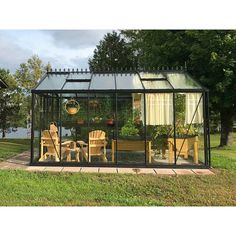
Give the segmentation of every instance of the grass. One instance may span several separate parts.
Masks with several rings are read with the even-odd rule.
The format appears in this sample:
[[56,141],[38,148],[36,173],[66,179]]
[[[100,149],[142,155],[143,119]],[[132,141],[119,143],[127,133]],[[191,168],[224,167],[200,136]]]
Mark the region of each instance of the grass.
[[235,143],[232,147],[226,148],[218,148],[219,136],[214,134],[211,139],[212,149],[212,164],[217,175],[205,176],[188,175],[176,176],[161,176],[145,175],[117,174],[61,173],[48,173],[44,172],[38,173],[33,173],[17,170],[0,170],[0,205],[29,205],[37,206],[39,205],[48,206],[121,206],[221,206],[225,205],[232,206],[236,206],[236,136],[234,136]]
[[0,139],[0,161],[6,160],[8,158],[22,152],[29,150],[30,140],[28,139]]

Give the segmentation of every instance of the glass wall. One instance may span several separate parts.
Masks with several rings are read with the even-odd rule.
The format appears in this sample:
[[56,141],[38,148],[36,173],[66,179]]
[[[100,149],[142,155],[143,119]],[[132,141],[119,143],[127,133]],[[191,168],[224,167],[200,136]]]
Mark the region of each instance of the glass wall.
[[114,158],[112,158],[113,153],[112,152],[112,143],[116,136],[116,132],[115,125],[116,124],[115,109],[116,104],[115,99],[115,93],[105,93],[107,94],[99,93],[89,93],[88,110],[89,123],[88,146],[88,162],[93,163],[104,163],[102,164],[114,163]]
[[[34,95],[33,123],[33,131],[34,135],[33,144],[34,142],[33,162],[37,161],[42,162],[46,161],[49,162],[55,162],[53,161],[60,162],[60,149],[58,136],[59,130],[58,131],[59,117],[60,105],[59,96],[55,94],[48,93],[46,94]],[[51,129],[53,129],[53,133],[50,132]]]
[[[32,147],[33,162],[45,162],[56,163],[61,162],[93,165],[100,164],[144,166],[167,165],[201,165],[208,164],[207,154],[208,144],[206,122],[207,124],[204,105],[204,98],[203,93],[141,93],[137,90],[132,93],[123,91],[118,93],[87,92],[79,93],[46,93],[38,95],[34,93],[33,126],[33,131],[34,137],[32,141]],[[168,87],[169,85],[165,82],[161,81],[162,86]]]
[[176,165],[189,165],[187,164],[195,165],[199,165],[204,164],[204,136],[203,103],[203,93],[175,93],[175,114],[176,120],[175,124],[176,130],[176,144],[174,141],[173,137],[170,137],[169,141],[172,146],[176,145]]
[[144,100],[144,95],[140,93],[118,93],[117,98],[117,119],[118,123],[117,124],[118,136],[117,141],[114,141],[113,146],[116,151],[117,149],[117,164],[131,164],[135,165],[140,164],[145,164],[145,140],[144,117],[144,105],[143,98]]
[[87,93],[82,93],[76,94],[72,93],[62,94],[61,109],[61,130],[60,137],[61,137],[60,141],[61,147],[60,151],[61,161],[64,162],[74,162],[79,163],[86,162],[88,158],[87,150],[88,134],[88,97]]
[[145,100],[146,102],[146,121],[147,139],[150,143],[151,149],[151,161],[147,164],[156,165],[174,165],[174,157],[173,153],[174,151],[173,147],[169,143],[170,137],[173,137],[174,129],[174,122],[173,124],[174,118],[173,93],[148,93]]

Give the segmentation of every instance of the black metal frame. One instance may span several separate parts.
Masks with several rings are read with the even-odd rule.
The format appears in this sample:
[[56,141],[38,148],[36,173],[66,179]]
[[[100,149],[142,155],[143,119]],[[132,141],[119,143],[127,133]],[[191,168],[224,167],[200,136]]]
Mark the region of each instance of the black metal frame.
[[[145,89],[142,82],[139,72],[135,71],[126,71],[125,74],[134,73],[138,73],[143,89],[124,89],[106,90],[108,89],[100,90],[90,89],[91,79],[85,81],[90,83],[88,89],[79,91],[77,90],[42,90],[32,89],[32,114],[31,137],[31,160],[29,164],[39,166],[82,166],[90,167],[88,166],[105,167],[140,167],[153,168],[153,167],[162,168],[210,168],[211,164],[210,147],[209,115],[209,91],[205,88],[200,85],[195,81],[202,89],[174,89],[170,82],[167,80],[173,89]],[[89,98],[91,94],[101,94],[99,93],[113,94],[113,100],[115,97],[115,102],[116,106],[115,111],[115,120],[118,116],[117,112],[117,105],[118,95],[122,93],[140,93],[144,94],[144,100],[146,96],[146,93],[173,93],[173,108],[174,144],[174,164],[148,164],[146,161],[147,130],[146,127],[146,102],[144,101],[144,121],[145,155],[145,162],[142,164],[138,163],[138,164],[133,163],[131,164],[118,163],[117,158],[117,151],[115,153],[115,163],[81,163],[65,162],[61,162],[61,144],[60,147],[60,162],[34,162],[34,117],[35,99],[35,95],[39,95],[41,96],[48,93],[52,95],[55,94],[59,100],[60,108],[59,116],[60,130],[60,137],[62,137],[62,97],[63,93],[69,94],[70,93],[76,94],[80,93],[87,94],[87,130],[89,131],[90,126],[89,117]],[[194,92],[203,93],[204,137],[204,151],[205,161],[204,165],[194,165],[186,164],[177,165],[176,142],[176,136],[175,97],[176,93],[192,93]],[[78,70],[69,72],[64,71],[46,72],[53,74],[63,74],[78,73]],[[116,136],[115,134],[116,141],[118,137],[118,124],[117,119],[115,122]],[[115,88],[117,88],[116,76],[114,72],[108,72],[114,74],[115,78]],[[149,72],[163,72],[163,70],[159,71],[158,70],[148,71]],[[47,77],[44,76],[39,84]],[[173,72],[172,70],[164,70],[166,72],[170,71]],[[66,79],[63,85],[64,86],[68,79]],[[89,73],[87,71],[80,73]],[[102,74],[105,72],[97,72]],[[117,150],[117,142],[116,143],[116,150]],[[125,73],[123,72],[117,72],[120,73]]]

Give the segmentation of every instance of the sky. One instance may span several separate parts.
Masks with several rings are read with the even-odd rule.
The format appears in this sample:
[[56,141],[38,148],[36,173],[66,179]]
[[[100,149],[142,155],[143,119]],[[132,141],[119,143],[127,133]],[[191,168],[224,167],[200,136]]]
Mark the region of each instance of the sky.
[[111,30],[0,30],[0,68],[9,69],[13,74],[20,64],[21,63],[26,62],[28,58],[36,54],[45,64],[50,62],[53,68],[81,68],[85,69],[88,68],[88,60],[93,54],[95,47],[107,32],[111,32]]

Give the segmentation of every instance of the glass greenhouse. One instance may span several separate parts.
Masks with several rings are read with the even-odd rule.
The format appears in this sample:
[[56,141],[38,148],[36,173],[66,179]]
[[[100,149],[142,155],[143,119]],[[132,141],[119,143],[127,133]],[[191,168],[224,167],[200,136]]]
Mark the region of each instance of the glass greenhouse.
[[131,71],[127,72],[101,72],[91,73],[87,71],[80,71],[76,70],[68,71],[48,71],[33,91],[32,89],[32,123],[31,146],[31,165],[102,166],[157,167],[189,167],[206,168],[210,166],[210,150],[208,104],[208,90],[200,85],[184,70]]

